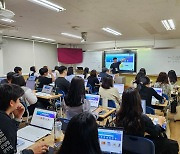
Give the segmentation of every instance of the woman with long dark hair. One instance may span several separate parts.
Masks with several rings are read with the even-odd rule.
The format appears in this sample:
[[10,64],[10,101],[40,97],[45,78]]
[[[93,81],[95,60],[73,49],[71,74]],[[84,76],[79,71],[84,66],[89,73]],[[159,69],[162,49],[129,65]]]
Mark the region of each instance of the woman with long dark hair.
[[174,90],[172,89],[176,87],[177,80],[177,76],[175,71],[174,70],[170,70],[168,73],[168,76],[169,82],[171,86],[171,90]]
[[160,72],[155,84],[154,83],[154,87],[158,88],[162,88],[163,94],[167,95],[169,99],[171,95],[171,87],[168,80],[168,75],[164,72]]
[[76,76],[72,79],[69,90],[66,96],[65,97],[65,110],[67,118],[70,119],[75,115],[85,111],[89,111],[90,109],[90,105],[89,101],[85,100],[85,90],[84,81],[81,77],[77,76]]
[[128,135],[131,135],[143,137],[145,133],[150,134],[147,137],[153,141],[155,145],[156,154],[172,154],[178,153],[178,149],[175,150],[176,152],[174,153],[174,147],[170,146],[171,140],[169,143],[169,139],[161,138],[159,137],[162,129],[161,126],[164,122],[165,118],[164,117],[160,117],[158,118],[158,122],[159,124],[154,125],[152,121],[147,115],[143,114],[143,111],[141,105],[141,98],[137,90],[137,89],[132,88],[128,88],[123,92],[122,99],[122,103],[120,109],[117,114],[116,121],[116,126],[119,127],[123,127],[124,129],[124,133]]
[[66,130],[64,139],[62,144],[57,154],[101,154],[102,152],[101,153],[98,137],[98,129],[96,121],[93,115],[87,112],[85,112],[77,115],[72,118],[69,123]]

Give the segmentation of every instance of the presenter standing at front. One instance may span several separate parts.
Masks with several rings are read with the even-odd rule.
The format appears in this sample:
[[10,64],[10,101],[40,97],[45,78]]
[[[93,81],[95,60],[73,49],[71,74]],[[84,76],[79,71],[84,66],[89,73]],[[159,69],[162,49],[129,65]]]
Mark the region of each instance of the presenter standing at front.
[[120,61],[117,61],[117,59],[115,56],[113,59],[113,62],[110,67],[112,74],[116,74],[120,72],[120,68],[119,68],[121,63],[125,61],[127,59],[125,58]]

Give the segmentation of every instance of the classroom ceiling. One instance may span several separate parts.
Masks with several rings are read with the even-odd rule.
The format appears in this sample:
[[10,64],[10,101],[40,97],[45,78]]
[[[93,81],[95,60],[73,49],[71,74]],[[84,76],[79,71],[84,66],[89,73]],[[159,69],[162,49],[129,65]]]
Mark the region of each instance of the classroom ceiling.
[[[157,39],[180,39],[180,0],[49,0],[66,8],[66,11],[58,13],[43,7],[30,2],[27,0],[6,0],[6,8],[14,12],[16,16],[13,18],[16,22],[8,25],[13,26],[1,32],[5,35],[29,38],[33,35],[54,39],[59,43],[80,43],[80,40],[66,37],[61,35],[62,32],[70,33],[81,36],[81,32],[88,32],[88,38],[87,42],[95,42],[108,41],[121,40],[150,39],[154,39],[154,36]],[[161,22],[162,19],[170,19],[174,19],[176,26],[176,31],[166,31]],[[100,29],[103,27],[109,27],[118,31],[122,33],[122,36],[114,36],[105,32]],[[72,28],[73,26],[77,26],[76,28]]]

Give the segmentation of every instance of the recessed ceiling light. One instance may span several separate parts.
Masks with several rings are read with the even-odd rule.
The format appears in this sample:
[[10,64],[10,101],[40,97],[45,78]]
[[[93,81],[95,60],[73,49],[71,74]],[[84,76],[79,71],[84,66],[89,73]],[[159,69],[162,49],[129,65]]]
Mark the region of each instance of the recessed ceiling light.
[[123,35],[121,33],[114,30],[110,28],[106,27],[107,28],[102,28],[102,30],[103,30],[114,35],[118,35],[116,36],[121,35]]
[[163,25],[166,29],[167,30],[175,30],[176,28],[173,20],[171,19],[167,20],[161,20],[161,21]]
[[47,38],[35,36],[32,36],[32,38],[39,39],[39,40],[43,40],[55,42],[55,40]]
[[57,12],[66,10],[66,9],[60,6],[46,0],[27,0],[37,4],[45,7],[52,10],[57,11]]
[[61,33],[61,34],[66,36],[75,38],[80,39],[82,39],[82,37],[72,34],[68,33]]
[[1,20],[5,22],[7,22],[11,23],[16,22],[14,20],[6,18],[2,18]]

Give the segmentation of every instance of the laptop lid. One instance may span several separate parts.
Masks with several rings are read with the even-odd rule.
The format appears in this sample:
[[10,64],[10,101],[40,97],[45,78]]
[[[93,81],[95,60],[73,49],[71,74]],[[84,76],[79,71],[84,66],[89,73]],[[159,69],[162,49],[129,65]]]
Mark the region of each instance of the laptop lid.
[[26,83],[26,87],[30,88],[31,90],[35,90],[35,86],[36,82],[33,80],[27,80]]
[[146,100],[141,100],[141,104],[143,111],[144,114],[146,114]]
[[51,94],[53,89],[53,87],[52,86],[44,85],[42,90],[42,94],[43,93]]
[[52,130],[54,124],[54,120],[56,116],[56,112],[42,109],[36,108],[35,108],[32,119],[30,125],[31,125],[43,128],[50,130]]
[[162,88],[152,88],[161,96],[162,96]]
[[87,87],[88,80],[85,79],[84,82],[85,87]]
[[102,152],[105,153],[112,154],[110,153],[117,154],[122,154],[122,150],[123,138],[123,130],[119,128],[107,128],[101,127],[103,128],[98,128],[98,135],[100,146]]
[[100,95],[86,94],[86,98],[90,103],[91,107],[98,107],[99,106],[100,96]]
[[97,77],[99,81],[100,83],[102,78],[101,77]]
[[117,88],[119,93],[122,94],[124,91],[124,84],[114,84],[114,87]]
[[31,81],[35,81],[36,80],[36,76],[29,76],[28,80]]

